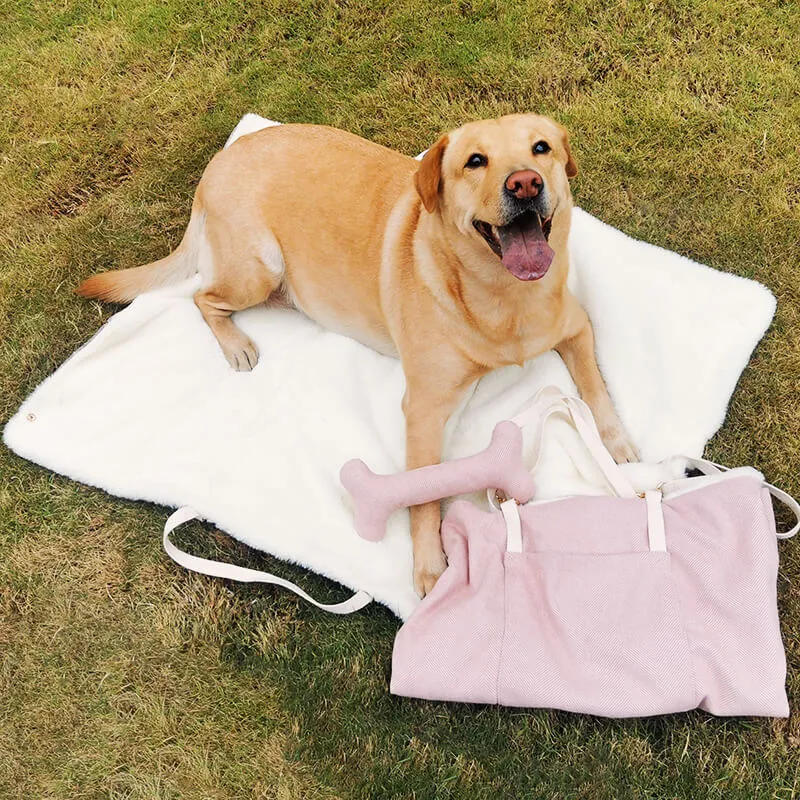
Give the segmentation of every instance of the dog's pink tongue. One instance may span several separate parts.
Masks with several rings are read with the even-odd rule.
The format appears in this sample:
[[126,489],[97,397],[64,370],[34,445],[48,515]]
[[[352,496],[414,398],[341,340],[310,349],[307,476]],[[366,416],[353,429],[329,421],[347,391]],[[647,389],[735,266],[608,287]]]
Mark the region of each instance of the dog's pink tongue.
[[519,280],[536,280],[542,278],[547,272],[555,255],[543,233],[538,217],[534,215],[525,215],[524,221],[514,221],[498,230],[502,251],[502,264]]

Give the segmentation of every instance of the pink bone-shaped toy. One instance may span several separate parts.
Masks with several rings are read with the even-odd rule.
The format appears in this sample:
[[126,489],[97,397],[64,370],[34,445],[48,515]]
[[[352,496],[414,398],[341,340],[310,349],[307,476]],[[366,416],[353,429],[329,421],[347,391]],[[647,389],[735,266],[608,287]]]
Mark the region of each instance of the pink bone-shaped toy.
[[381,475],[372,472],[363,461],[356,459],[347,462],[340,471],[341,482],[354,500],[356,530],[360,536],[371,541],[377,541],[383,538],[389,516],[398,509],[490,488],[498,488],[508,497],[524,503],[534,495],[534,480],[524,466],[522,456],[522,431],[516,424],[510,421],[502,421],[495,426],[488,448],[475,455],[395,474]]

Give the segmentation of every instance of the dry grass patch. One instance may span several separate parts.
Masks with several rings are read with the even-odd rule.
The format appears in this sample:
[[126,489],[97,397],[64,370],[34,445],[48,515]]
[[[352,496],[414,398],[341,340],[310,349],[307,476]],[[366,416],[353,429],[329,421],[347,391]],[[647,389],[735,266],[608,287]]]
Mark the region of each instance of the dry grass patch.
[[0,693],[5,699],[0,738],[0,791],[4,797],[213,798],[334,797],[302,766],[286,757],[297,742],[297,729],[267,684],[224,667],[220,632],[235,624],[243,603],[221,585],[198,580],[186,582],[164,563],[144,565],[142,575],[130,573],[122,527],[97,525],[84,534],[60,537],[48,528],[5,551],[2,568],[2,621],[0,636],[5,654],[0,672]]

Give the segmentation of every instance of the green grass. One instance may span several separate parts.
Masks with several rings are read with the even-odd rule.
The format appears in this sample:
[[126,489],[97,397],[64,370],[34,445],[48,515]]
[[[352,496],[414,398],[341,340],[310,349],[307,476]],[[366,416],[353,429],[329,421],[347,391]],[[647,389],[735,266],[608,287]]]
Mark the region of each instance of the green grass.
[[[0,0],[0,419],[7,420],[30,390],[94,333],[111,312],[71,294],[80,279],[101,268],[133,266],[164,254],[179,240],[200,172],[245,110],[282,120],[330,123],[414,155],[444,130],[470,119],[528,109],[555,115],[570,128],[581,173],[573,185],[578,204],[631,234],[768,285],[779,298],[776,320],[738,386],[725,427],[710,445],[710,456],[732,464],[755,464],[779,485],[800,496],[800,281],[800,8],[790,0],[728,0],[594,3],[436,2],[165,0]],[[158,536],[166,509],[122,501],[54,476],[2,450],[0,454],[0,798],[776,798],[800,798],[800,726],[797,713],[788,721],[716,719],[700,712],[655,720],[614,722],[564,714],[406,701],[389,696],[386,683],[396,619],[377,606],[349,619],[330,618],[282,592],[227,585],[185,574],[165,561]],[[790,704],[800,705],[800,557],[795,543],[781,545],[780,608],[789,661]],[[246,563],[263,564],[334,598],[338,591],[321,579],[247,551],[199,525],[184,536],[195,546],[219,548]]]

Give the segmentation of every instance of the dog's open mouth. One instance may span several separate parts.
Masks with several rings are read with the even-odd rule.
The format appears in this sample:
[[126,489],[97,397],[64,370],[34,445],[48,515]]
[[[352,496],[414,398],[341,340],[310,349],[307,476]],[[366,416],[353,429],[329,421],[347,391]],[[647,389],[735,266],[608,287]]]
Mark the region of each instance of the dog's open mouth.
[[474,220],[473,225],[511,274],[521,280],[538,280],[546,274],[555,255],[548,242],[552,224],[552,215],[544,219],[532,209],[519,215],[505,226],[494,226],[479,220]]

